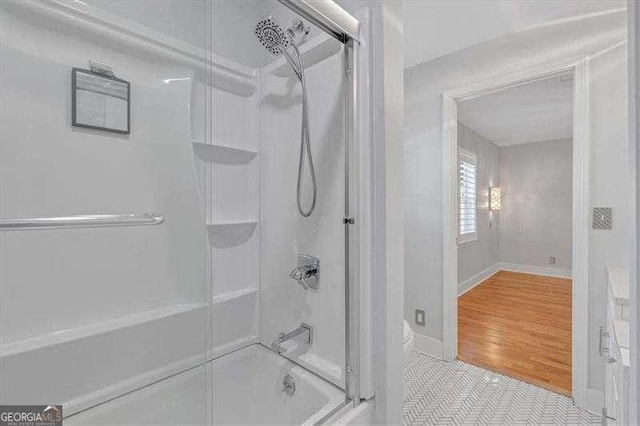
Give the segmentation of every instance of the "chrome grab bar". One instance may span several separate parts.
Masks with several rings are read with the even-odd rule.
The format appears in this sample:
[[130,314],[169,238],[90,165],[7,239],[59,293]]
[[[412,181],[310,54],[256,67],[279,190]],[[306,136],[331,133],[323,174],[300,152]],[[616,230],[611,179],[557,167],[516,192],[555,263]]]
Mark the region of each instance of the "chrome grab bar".
[[124,226],[158,225],[165,221],[164,216],[154,213],[114,215],[109,214],[103,215],[79,215],[59,217],[22,218],[10,219],[0,219],[0,230],[52,229],[69,228],[117,227]]

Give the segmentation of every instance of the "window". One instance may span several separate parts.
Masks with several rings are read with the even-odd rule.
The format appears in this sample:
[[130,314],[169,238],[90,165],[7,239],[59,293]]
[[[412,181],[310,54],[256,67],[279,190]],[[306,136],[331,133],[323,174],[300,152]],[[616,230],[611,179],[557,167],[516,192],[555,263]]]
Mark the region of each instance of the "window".
[[460,244],[472,241],[477,240],[477,165],[478,163],[476,155],[463,149],[459,149],[459,234],[458,243]]

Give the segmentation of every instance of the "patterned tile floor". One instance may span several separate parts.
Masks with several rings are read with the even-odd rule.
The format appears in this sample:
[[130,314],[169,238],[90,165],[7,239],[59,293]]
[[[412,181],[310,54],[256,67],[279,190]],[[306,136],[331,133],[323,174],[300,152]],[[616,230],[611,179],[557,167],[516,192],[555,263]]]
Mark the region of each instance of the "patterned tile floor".
[[425,425],[571,425],[600,424],[600,417],[574,407],[571,399],[524,382],[514,379],[459,361],[445,362],[413,350],[405,362],[404,379],[404,423],[410,425],[416,424]]

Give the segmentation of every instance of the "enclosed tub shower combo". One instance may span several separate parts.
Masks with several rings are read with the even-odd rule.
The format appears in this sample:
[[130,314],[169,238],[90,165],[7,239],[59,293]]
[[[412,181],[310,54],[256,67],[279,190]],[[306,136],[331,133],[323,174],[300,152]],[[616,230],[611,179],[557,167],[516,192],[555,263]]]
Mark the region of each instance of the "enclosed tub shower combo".
[[312,424],[325,422],[374,394],[367,371],[370,366],[368,304],[361,267],[363,227],[355,217],[363,208],[360,180],[363,146],[359,141],[359,54],[362,22],[331,3],[320,4],[288,1],[235,2],[210,0],[130,2],[103,0],[2,1],[1,19],[2,93],[0,240],[1,284],[1,404],[61,404],[66,424]]

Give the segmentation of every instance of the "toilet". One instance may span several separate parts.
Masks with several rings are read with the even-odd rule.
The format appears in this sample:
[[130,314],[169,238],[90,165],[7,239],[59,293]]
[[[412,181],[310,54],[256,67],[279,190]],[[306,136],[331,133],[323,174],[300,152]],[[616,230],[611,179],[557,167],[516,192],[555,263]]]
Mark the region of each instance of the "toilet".
[[407,321],[405,319],[404,324],[403,337],[404,355],[406,359],[413,346],[414,338],[414,333]]

